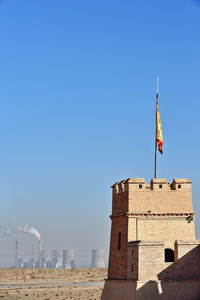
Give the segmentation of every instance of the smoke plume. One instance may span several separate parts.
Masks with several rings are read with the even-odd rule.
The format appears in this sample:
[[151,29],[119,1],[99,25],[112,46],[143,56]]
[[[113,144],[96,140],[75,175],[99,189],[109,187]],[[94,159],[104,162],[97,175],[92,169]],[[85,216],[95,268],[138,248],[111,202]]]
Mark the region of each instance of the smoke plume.
[[24,224],[26,225],[20,226],[19,225],[18,230],[25,233],[35,236],[39,241],[40,239],[40,235],[39,231],[35,228],[29,225],[30,224]]
[[17,238],[14,233],[12,233],[8,228],[5,233],[6,235],[15,240],[17,240]]

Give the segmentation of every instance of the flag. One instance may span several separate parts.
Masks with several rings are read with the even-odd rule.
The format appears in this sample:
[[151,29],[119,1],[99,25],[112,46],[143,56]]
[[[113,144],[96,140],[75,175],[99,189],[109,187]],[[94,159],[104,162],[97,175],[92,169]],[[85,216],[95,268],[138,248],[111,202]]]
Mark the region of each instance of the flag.
[[163,154],[163,148],[162,150],[163,145],[163,141],[162,126],[161,122],[159,109],[158,106],[158,95],[157,93],[156,102],[156,140],[159,152],[162,154]]

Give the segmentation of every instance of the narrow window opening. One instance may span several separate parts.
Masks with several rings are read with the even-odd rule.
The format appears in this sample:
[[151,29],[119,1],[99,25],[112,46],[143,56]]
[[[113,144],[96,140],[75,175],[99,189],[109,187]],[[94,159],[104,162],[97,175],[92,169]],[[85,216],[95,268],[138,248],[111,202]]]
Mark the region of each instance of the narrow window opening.
[[121,232],[119,232],[118,235],[118,245],[117,249],[120,250],[121,250]]
[[162,185],[159,185],[159,188],[162,189]]
[[165,251],[165,262],[174,262],[174,251],[172,249],[166,248]]
[[133,256],[134,252],[132,249],[132,254]]
[[139,188],[142,189],[142,184],[141,185],[140,183]]
[[179,183],[178,188],[181,189],[181,185]]
[[133,273],[133,263],[131,266],[131,270]]

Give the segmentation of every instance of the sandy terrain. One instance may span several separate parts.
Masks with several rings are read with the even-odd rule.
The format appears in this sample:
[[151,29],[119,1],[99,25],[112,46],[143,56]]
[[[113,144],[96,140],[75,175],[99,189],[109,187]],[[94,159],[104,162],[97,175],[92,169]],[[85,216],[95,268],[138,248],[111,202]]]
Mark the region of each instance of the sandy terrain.
[[[103,286],[103,280],[107,275],[107,269],[85,269],[63,270],[29,269],[0,269],[0,299],[10,300],[19,299],[35,300],[36,299],[51,300],[55,299],[64,300],[73,300],[99,300]],[[78,286],[82,283],[89,283],[89,285]],[[61,286],[64,284],[76,284],[69,286]],[[52,286],[44,286],[48,284]]]
[[57,299],[62,300],[74,299],[81,300],[99,300],[102,291],[102,287],[97,287],[91,286],[93,287],[87,286],[89,287],[62,287],[40,288],[28,288],[4,289],[0,289],[0,299],[12,300],[17,299],[15,300],[21,299],[34,300],[38,299],[49,300]]

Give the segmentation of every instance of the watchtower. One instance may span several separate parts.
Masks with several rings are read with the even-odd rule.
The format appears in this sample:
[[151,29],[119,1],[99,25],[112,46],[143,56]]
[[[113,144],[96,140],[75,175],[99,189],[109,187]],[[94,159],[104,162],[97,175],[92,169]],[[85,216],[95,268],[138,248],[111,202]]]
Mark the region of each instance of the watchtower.
[[[179,298],[169,298],[166,288],[166,284],[172,281],[176,283],[176,288],[180,290],[181,285],[183,291],[184,284],[180,285],[180,280],[184,280],[189,291],[191,285],[187,285],[194,280],[198,281],[196,288],[192,287],[193,294],[200,293],[200,263],[199,246],[200,242],[195,240],[194,215],[192,204],[192,194],[191,181],[187,179],[174,179],[171,184],[165,179],[152,179],[148,185],[143,178],[130,178],[116,183],[112,186],[113,194],[112,199],[111,232],[109,261],[108,278],[105,284],[102,296],[102,300],[112,300],[159,299],[170,299],[194,299],[196,300],[200,298],[192,298],[185,293]],[[183,256],[186,264],[191,258],[191,254],[193,258],[193,263],[190,262],[190,266],[185,265],[183,271]],[[161,293],[165,288],[165,293]],[[152,293],[150,297],[150,289]]]

